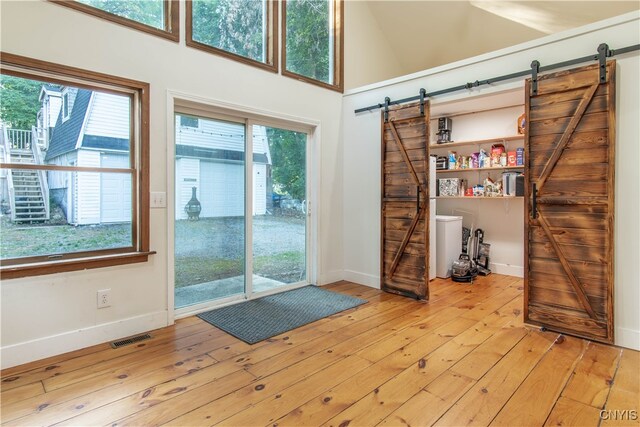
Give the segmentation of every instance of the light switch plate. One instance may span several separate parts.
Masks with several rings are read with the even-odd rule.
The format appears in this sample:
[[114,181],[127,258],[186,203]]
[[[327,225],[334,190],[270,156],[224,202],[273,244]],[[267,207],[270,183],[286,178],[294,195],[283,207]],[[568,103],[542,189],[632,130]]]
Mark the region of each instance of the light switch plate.
[[166,208],[166,192],[151,192],[150,195],[150,207],[153,208]]

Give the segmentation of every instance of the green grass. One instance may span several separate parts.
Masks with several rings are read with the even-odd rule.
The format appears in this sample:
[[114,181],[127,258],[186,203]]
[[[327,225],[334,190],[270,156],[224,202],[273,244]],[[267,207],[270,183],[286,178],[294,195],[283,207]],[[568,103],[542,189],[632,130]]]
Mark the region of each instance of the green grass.
[[[243,218],[221,218],[196,221],[176,221],[176,235],[181,237],[176,240],[175,273],[176,287],[180,287],[237,276],[244,274],[243,240],[233,240],[233,236],[242,236]],[[30,256],[47,255],[123,247],[131,246],[131,224],[96,225],[84,226],[24,224],[13,224],[7,216],[0,218],[0,259],[9,259]],[[268,254],[261,248],[254,259],[254,274],[286,283],[296,283],[304,277],[305,267],[305,253],[290,244],[278,242],[278,237],[287,236],[299,227],[304,227],[304,220],[284,217],[258,218],[255,223],[259,227],[263,242],[268,238]],[[303,246],[303,239],[299,246]]]
[[[226,259],[206,258],[202,256],[176,256],[175,281],[175,288],[237,276],[244,274],[244,259],[230,260]],[[273,255],[254,257],[254,274],[287,283],[294,283],[300,281],[302,276],[304,276],[305,262],[304,252],[285,252]]]
[[26,224],[11,224],[6,216],[1,219],[0,236],[0,259],[8,259],[22,257],[78,252],[131,246],[131,224],[102,225],[98,226],[74,226],[66,225],[46,226]]

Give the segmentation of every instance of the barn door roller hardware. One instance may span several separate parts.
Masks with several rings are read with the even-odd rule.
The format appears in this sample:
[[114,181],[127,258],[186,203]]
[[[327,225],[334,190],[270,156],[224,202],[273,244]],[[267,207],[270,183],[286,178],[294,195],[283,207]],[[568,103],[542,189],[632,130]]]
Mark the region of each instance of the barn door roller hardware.
[[536,60],[534,60],[531,64],[531,72],[532,76],[531,81],[532,95],[537,95],[538,91],[538,74],[540,67],[540,62]]
[[385,123],[388,122],[389,109],[390,99],[389,97],[385,97],[384,110],[384,121]]
[[[492,84],[502,81],[531,76],[533,77],[533,62],[531,68],[523,71],[512,73],[474,82],[448,88],[428,93],[423,94],[421,90],[419,95],[392,101],[386,96],[384,104],[376,104],[371,106],[360,108],[355,110],[355,114],[385,108],[385,121],[388,121],[388,112],[389,106],[420,100],[422,106],[424,98],[430,98],[436,96],[463,90],[468,90],[475,87]],[[549,71],[591,61],[599,61],[600,67],[600,82],[606,82],[606,58],[626,53],[640,50],[640,44],[633,45],[613,50],[608,48],[607,44],[604,43],[599,45],[597,54],[582,57],[545,66],[540,66],[539,61],[536,69],[536,78],[538,73]]]
[[426,90],[423,88],[421,88],[419,92],[420,102],[420,115],[423,116],[425,115],[425,110],[424,108],[425,104],[425,100]]
[[612,52],[606,43],[603,43],[598,46],[599,75],[600,79],[600,83],[606,83],[606,58],[612,56]]

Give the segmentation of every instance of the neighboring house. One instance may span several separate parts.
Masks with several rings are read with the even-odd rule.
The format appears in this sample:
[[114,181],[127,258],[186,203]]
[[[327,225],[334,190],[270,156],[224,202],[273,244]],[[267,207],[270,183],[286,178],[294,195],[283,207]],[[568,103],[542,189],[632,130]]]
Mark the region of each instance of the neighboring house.
[[48,84],[44,84],[40,92],[39,99],[42,105],[42,106],[37,115],[37,128],[43,132],[42,138],[44,142],[42,149],[47,150],[50,139],[62,106],[62,96],[60,86]]
[[[130,101],[128,97],[82,89],[63,87],[61,91],[61,104],[46,154],[45,163],[68,166],[119,168],[129,168]],[[81,225],[88,224],[131,222],[131,176],[126,174],[50,171],[48,177],[51,199],[62,207],[69,223]]]
[[[201,204],[202,210],[199,217],[223,217],[244,215],[244,150],[245,142],[243,125],[197,118],[185,115],[177,115],[175,123],[176,128],[175,205],[176,219],[186,219],[185,206],[192,197],[192,187],[196,188],[197,197]],[[270,173],[271,158],[265,128],[261,126],[254,126],[253,145],[253,215],[264,215],[267,211],[267,199],[271,196]]]
[[[65,166],[129,168],[129,97],[75,88],[63,87],[57,92],[44,88],[40,95],[44,106],[38,116],[43,118],[42,125],[51,130],[45,163]],[[186,219],[185,206],[190,199],[194,186],[202,208],[200,218],[236,216],[244,216],[244,126],[236,124],[178,115],[176,119],[176,219]],[[131,177],[126,174],[48,171],[50,198],[62,208],[69,223],[78,225],[127,222],[131,221]],[[271,194],[269,177],[271,161],[265,127],[254,127],[256,134],[253,139],[253,185],[254,215],[264,215],[267,211],[267,201]],[[44,118],[53,116],[57,112],[56,119],[46,122]]]

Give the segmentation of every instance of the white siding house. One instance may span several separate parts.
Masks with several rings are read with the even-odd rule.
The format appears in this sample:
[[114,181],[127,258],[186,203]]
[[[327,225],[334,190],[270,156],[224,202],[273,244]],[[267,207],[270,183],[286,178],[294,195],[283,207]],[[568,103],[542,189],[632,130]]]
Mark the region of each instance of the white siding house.
[[[176,187],[175,207],[176,219],[186,219],[185,206],[192,196],[194,187],[202,208],[200,218],[239,216],[244,215],[244,204],[245,172],[244,165],[245,127],[241,124],[217,121],[177,114],[175,123],[176,129]],[[263,215],[267,213],[268,181],[268,170],[271,160],[265,127],[255,126],[253,138],[253,215]]]
[[[187,116],[176,115],[176,219],[186,219],[185,206],[191,198],[194,186],[202,208],[200,218],[239,216],[244,215],[244,163],[245,129],[243,124],[223,122]],[[130,118],[131,102],[129,97],[73,88],[62,88],[56,93],[43,91],[44,97],[57,95],[59,102],[43,99],[42,116],[54,114],[43,107],[57,108],[57,115],[53,125],[45,161],[50,164],[103,168],[129,168]],[[132,183],[130,174],[49,171],[48,177],[52,200],[62,208],[69,223],[80,225],[131,222]],[[253,138],[253,198],[253,215],[264,215],[267,211],[267,198],[271,195],[268,178],[271,160],[265,127],[255,126]]]
[[[130,116],[130,99],[125,96],[96,92],[84,89],[62,88],[62,103],[50,139],[45,161],[50,164],[101,168],[129,168]],[[67,172],[49,171],[48,178],[52,200],[62,208],[69,223],[80,225],[132,222],[132,183],[130,174],[99,173],[91,172]]]
[[48,142],[50,141],[51,135],[59,115],[62,104],[61,92],[59,87],[53,85],[45,84],[42,87],[39,97],[42,106],[37,115],[37,127],[43,130],[45,145],[44,149],[48,149]]

